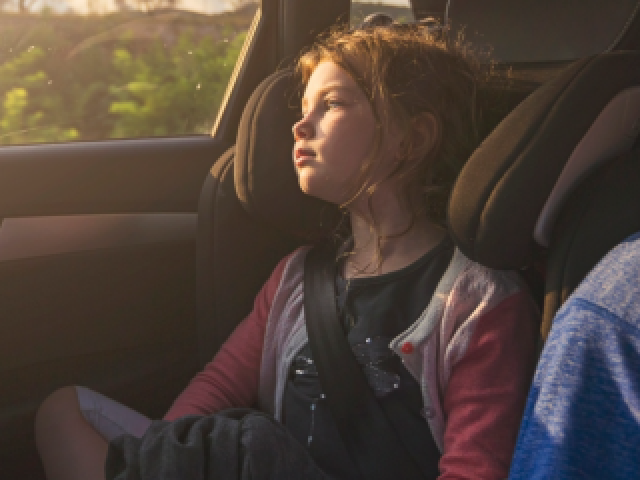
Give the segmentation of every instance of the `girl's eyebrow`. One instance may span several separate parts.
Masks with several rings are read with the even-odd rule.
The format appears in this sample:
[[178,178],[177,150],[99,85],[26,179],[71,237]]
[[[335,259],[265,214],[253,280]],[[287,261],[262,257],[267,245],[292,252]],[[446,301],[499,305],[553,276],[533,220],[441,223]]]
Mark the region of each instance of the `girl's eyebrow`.
[[[347,93],[353,93],[354,89],[353,87],[337,84],[329,84],[316,92],[316,97],[320,97],[326,95],[328,92],[337,90],[339,91],[341,90]],[[308,102],[308,97],[304,96],[302,99],[302,106],[305,106]]]

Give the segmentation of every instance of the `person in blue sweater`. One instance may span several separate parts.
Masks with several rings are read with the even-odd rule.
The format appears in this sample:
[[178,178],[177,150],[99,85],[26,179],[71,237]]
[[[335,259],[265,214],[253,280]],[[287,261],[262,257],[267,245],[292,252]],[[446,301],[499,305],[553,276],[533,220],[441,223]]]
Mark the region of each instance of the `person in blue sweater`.
[[510,471],[509,479],[623,479],[640,478],[640,233],[636,233],[610,251],[589,274],[558,312],[540,360],[529,395]]

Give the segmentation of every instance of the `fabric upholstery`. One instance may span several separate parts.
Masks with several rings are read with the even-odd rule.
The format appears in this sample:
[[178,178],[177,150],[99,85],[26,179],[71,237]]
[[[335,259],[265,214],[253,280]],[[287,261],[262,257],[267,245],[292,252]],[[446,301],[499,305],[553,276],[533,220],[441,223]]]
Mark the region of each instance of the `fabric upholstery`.
[[324,232],[334,224],[337,211],[336,207],[303,194],[298,185],[292,159],[293,140],[292,129],[300,114],[300,99],[296,92],[291,70],[283,70],[272,75],[262,82],[254,92],[244,110],[237,135],[235,168],[235,183],[238,199],[246,211],[255,217],[286,232],[290,232],[306,238],[312,238]]
[[615,52],[582,59],[572,64],[560,75],[537,90],[511,112],[473,154],[462,171],[454,187],[450,200],[448,218],[451,233],[458,247],[470,258],[482,264],[495,268],[519,268],[531,263],[536,248],[532,235],[538,217],[566,162],[595,119],[612,98],[622,90],[640,84],[640,52]]
[[245,211],[235,194],[234,177],[234,149],[229,149],[214,165],[204,184],[200,197],[198,216],[196,251],[196,294],[198,349],[199,366],[203,367],[214,355],[236,326],[251,310],[255,296],[279,260],[299,245],[300,240],[255,219]]
[[587,274],[606,253],[631,234],[640,230],[640,150],[636,149],[593,173],[574,194],[565,207],[558,222],[547,262],[547,271],[545,304],[542,331],[544,337],[548,334],[554,314],[576,288]]

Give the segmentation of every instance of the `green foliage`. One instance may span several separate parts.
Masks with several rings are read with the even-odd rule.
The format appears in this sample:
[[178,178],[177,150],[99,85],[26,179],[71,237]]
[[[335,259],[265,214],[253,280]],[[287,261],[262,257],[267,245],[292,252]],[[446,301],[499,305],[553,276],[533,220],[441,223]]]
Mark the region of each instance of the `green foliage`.
[[[139,34],[142,27],[134,25],[130,31],[106,30],[107,34],[83,37],[87,27],[76,24],[76,36],[62,35],[48,22],[43,21],[25,31],[0,29],[0,145],[192,134],[209,132],[246,35],[244,29],[238,33],[225,26],[203,32],[203,27],[165,26],[164,33],[152,38]],[[111,24],[112,18],[102,19],[98,17],[91,20],[104,22]],[[79,18],[80,24],[88,20]]]
[[206,133],[210,128],[246,34],[239,34],[230,42],[214,42],[203,39],[197,44],[189,32],[182,35],[171,51],[167,52],[158,44],[143,56],[134,57],[127,48],[117,48],[113,54],[113,66],[124,82],[108,87],[112,100],[109,111],[116,119],[111,137],[172,135],[196,133]]
[[[0,13],[0,146],[41,142],[88,141],[108,139],[209,133],[256,7],[252,0],[234,0],[241,9],[218,15],[204,15],[188,12],[173,11],[144,13],[123,11],[98,15],[55,14],[48,10],[32,14]],[[356,3],[353,7],[353,21],[358,22],[372,11],[384,11],[397,18],[410,17],[409,9],[374,3]]]
[[27,108],[29,104],[28,91],[23,88],[14,88],[6,92],[3,104],[3,114],[0,120],[0,131],[3,135],[0,139],[4,144],[11,144],[45,142],[56,142],[77,140],[79,133],[75,128],[63,128],[53,125],[47,125],[44,111],[40,110],[29,112]]

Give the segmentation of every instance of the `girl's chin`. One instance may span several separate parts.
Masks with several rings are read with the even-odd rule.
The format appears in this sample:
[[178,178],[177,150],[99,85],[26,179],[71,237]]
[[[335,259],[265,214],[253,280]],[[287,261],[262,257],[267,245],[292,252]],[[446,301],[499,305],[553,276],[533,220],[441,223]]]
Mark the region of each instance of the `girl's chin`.
[[307,183],[301,182],[299,182],[299,185],[302,192],[307,195],[313,197],[318,198],[322,200],[325,200],[321,194],[315,189]]
[[334,204],[339,205],[341,204],[341,200],[334,197],[337,197],[329,193],[315,185],[311,182],[305,182],[303,179],[299,178],[299,186],[302,192],[305,194],[323,201]]
[[344,198],[346,188],[343,183],[335,184],[330,175],[324,175],[309,168],[296,169],[299,186],[302,192],[308,195],[329,203],[340,205],[347,199]]
[[305,169],[301,169],[296,172],[297,173],[298,183],[301,190],[304,193],[311,196],[317,196],[318,185],[316,185],[317,180],[314,176],[309,174],[310,172],[305,171]]

